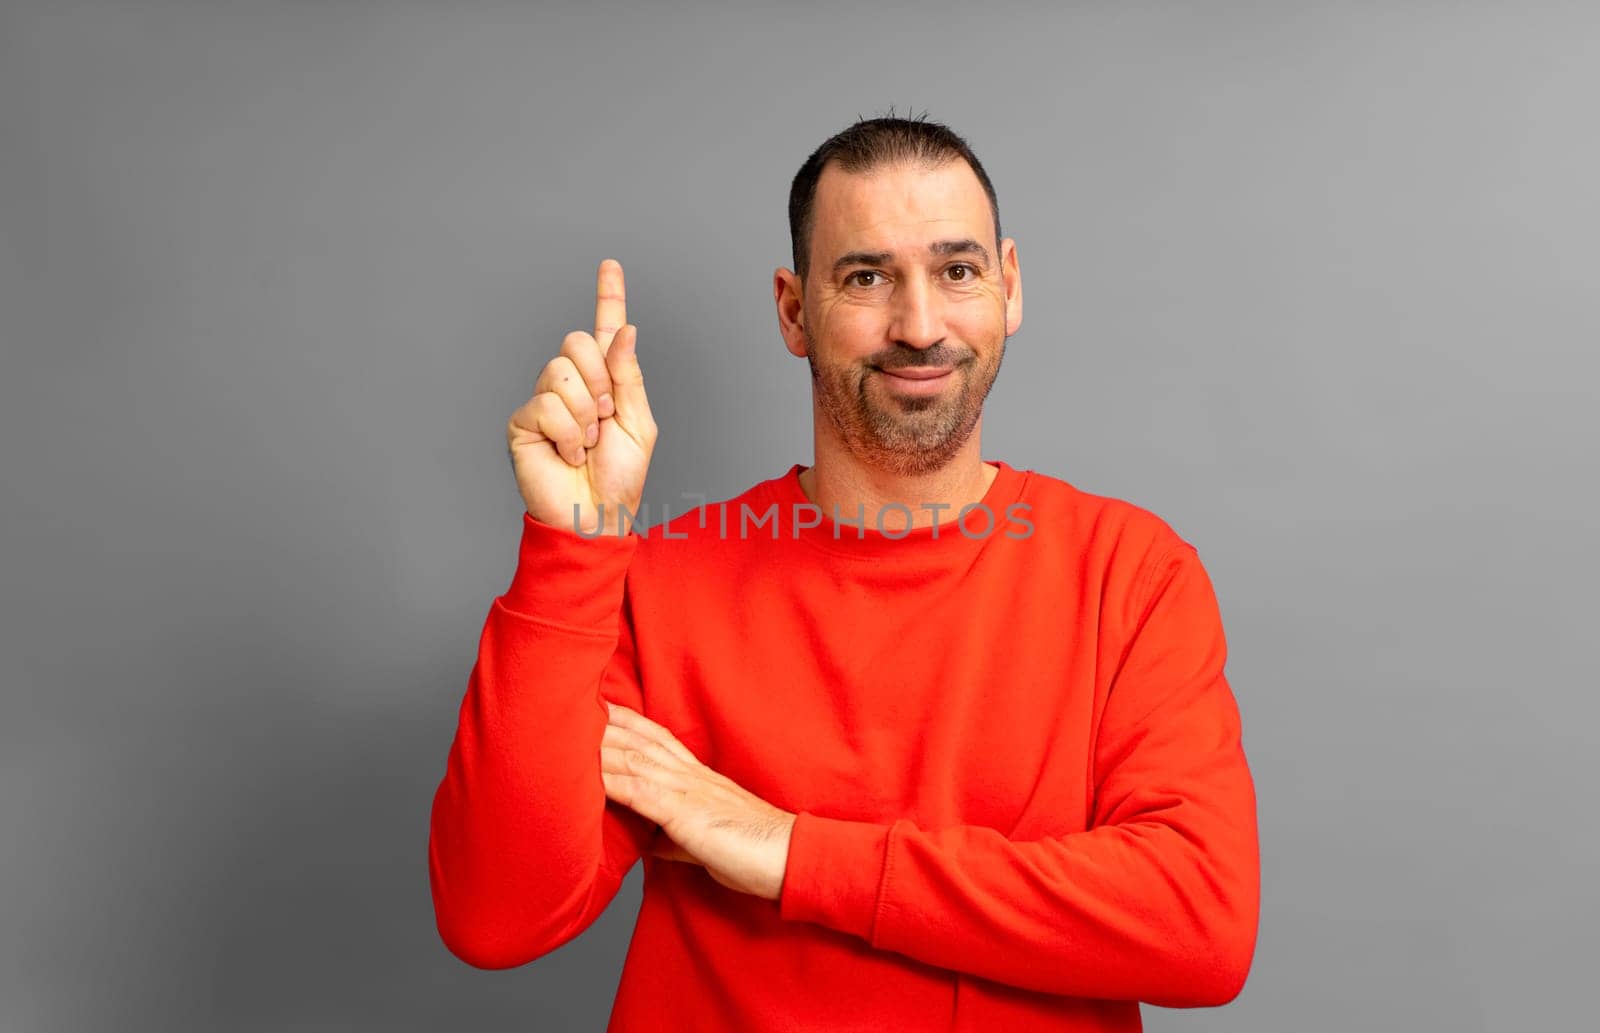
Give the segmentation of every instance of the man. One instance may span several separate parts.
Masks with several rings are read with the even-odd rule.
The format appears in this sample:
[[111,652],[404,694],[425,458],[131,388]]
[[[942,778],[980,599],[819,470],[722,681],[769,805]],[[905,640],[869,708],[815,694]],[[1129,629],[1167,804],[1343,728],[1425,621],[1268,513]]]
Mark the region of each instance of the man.
[[642,534],[633,528],[656,435],[616,262],[600,265],[594,333],[570,333],[507,428],[525,514],[517,570],[488,615],[431,821],[430,873],[439,931],[452,953],[484,969],[522,965],[577,937],[609,903],[636,859],[644,858],[644,897],[611,1015],[612,1030],[1139,1030],[1139,1000],[1175,1007],[1225,1004],[1241,990],[1254,951],[1260,890],[1254,790],[1241,745],[1216,598],[1194,548],[1151,512],[980,455],[981,407],[1023,313],[1016,243],[1001,236],[993,185],[964,141],[939,124],[888,118],[862,121],[824,143],[796,175],[789,202],[795,266],[773,276],[779,332],[812,369],[815,461]]

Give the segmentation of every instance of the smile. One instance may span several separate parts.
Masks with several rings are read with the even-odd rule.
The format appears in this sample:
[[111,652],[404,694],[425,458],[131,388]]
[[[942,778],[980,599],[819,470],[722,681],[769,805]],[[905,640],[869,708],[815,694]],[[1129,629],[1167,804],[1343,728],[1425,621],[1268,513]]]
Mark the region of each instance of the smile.
[[952,377],[955,367],[904,367],[893,370],[878,370],[897,391],[908,394],[927,394],[936,393],[942,389]]

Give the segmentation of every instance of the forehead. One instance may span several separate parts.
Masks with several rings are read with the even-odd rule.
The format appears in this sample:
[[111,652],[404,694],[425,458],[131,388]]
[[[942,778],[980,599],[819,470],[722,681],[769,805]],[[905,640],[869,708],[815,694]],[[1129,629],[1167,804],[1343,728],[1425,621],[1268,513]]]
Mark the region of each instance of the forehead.
[[885,165],[862,173],[843,172],[834,162],[826,166],[819,177],[815,201],[812,240],[812,258],[826,262],[838,254],[857,249],[886,250],[920,249],[929,241],[966,237],[986,242],[993,238],[994,226],[989,200],[974,171],[959,158],[933,168],[918,163]]

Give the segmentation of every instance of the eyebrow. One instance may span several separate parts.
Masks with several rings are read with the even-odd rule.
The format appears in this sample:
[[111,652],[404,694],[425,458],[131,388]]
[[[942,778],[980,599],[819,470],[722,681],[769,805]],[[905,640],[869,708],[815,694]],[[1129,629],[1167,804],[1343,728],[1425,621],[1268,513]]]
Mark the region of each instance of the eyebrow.
[[[960,254],[976,254],[986,267],[990,259],[987,251],[976,239],[967,239],[937,241],[929,245],[928,250],[930,254],[937,256],[948,256]],[[889,263],[894,257],[893,253],[888,251],[851,251],[840,257],[834,264],[833,269],[837,272],[848,266],[863,265],[881,265]]]

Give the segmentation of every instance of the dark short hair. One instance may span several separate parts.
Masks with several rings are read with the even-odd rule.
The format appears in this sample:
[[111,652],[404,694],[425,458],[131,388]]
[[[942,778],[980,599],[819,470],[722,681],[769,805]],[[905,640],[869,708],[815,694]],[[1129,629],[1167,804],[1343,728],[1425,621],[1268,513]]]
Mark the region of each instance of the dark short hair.
[[835,161],[841,170],[850,173],[868,172],[886,165],[913,161],[934,167],[956,159],[964,160],[975,174],[989,199],[997,245],[1002,240],[996,191],[982,165],[963,138],[941,123],[930,121],[925,117],[901,118],[891,116],[862,119],[826,140],[811,154],[794,177],[789,196],[789,217],[794,269],[803,281],[807,274],[817,186],[825,166]]

